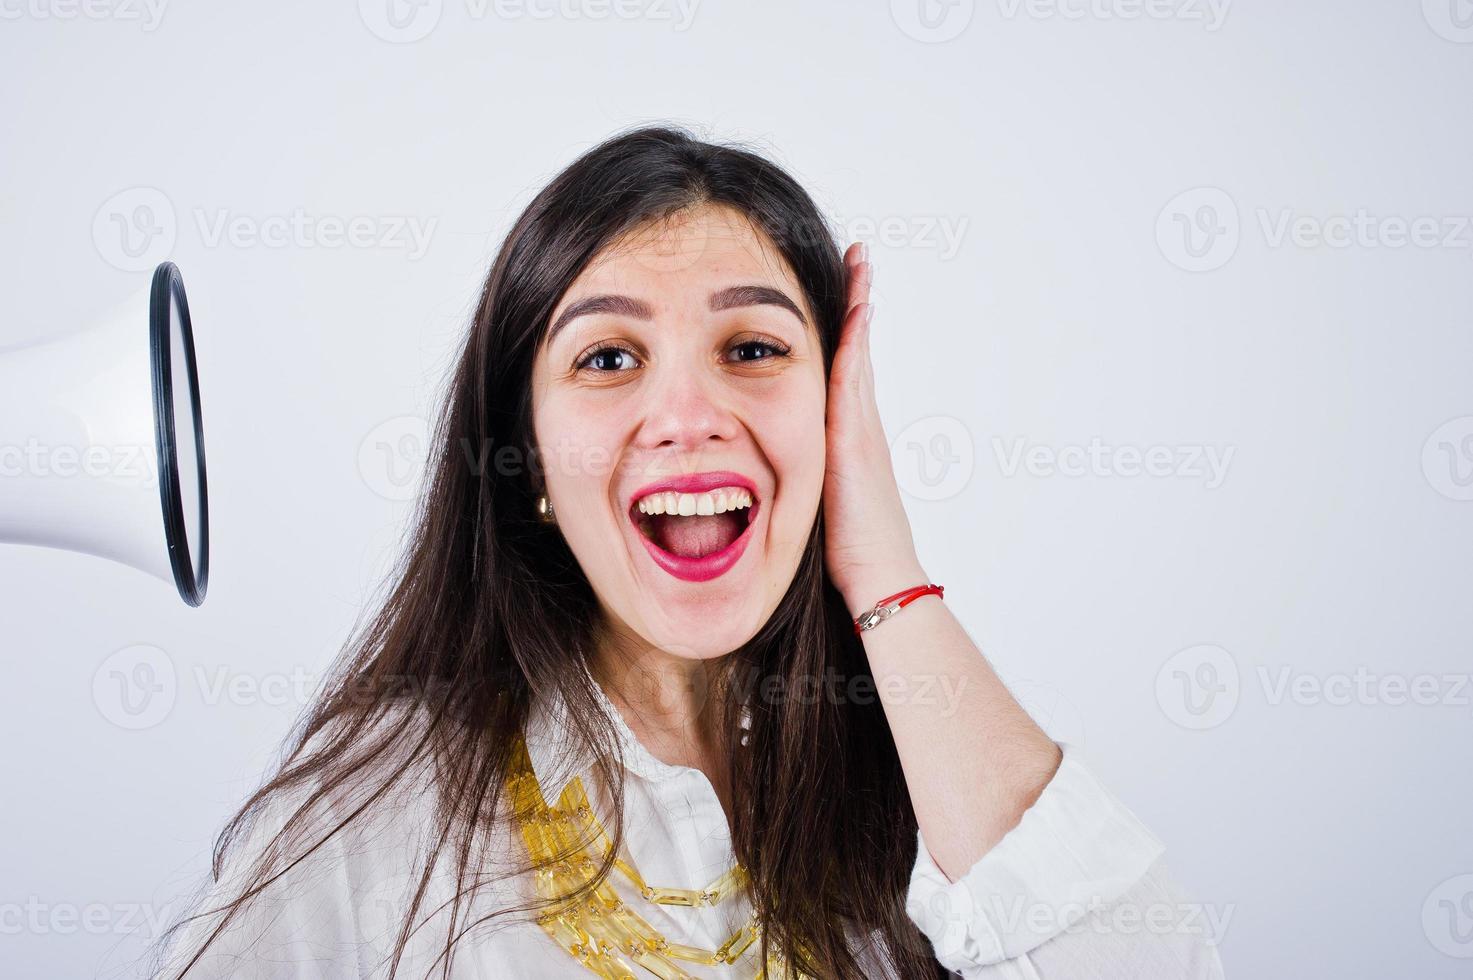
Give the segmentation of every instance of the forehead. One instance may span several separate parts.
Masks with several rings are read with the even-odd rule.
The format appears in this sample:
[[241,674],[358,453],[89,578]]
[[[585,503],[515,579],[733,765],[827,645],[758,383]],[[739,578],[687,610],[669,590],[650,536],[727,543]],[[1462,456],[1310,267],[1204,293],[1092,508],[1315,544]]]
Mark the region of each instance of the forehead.
[[705,205],[685,210],[634,229],[604,248],[575,279],[558,305],[558,310],[581,297],[603,293],[622,293],[649,301],[656,309],[665,304],[704,303],[711,290],[736,282],[769,284],[781,288],[808,313],[805,295],[785,259],[767,236],[754,227],[744,214],[728,207]]

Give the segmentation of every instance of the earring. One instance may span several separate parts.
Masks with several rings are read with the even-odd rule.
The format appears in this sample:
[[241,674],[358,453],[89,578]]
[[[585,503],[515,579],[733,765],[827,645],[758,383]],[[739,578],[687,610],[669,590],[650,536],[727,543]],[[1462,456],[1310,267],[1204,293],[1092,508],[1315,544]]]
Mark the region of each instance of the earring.
[[540,519],[546,523],[556,523],[556,518],[552,503],[550,499],[545,493],[538,497],[536,506]]

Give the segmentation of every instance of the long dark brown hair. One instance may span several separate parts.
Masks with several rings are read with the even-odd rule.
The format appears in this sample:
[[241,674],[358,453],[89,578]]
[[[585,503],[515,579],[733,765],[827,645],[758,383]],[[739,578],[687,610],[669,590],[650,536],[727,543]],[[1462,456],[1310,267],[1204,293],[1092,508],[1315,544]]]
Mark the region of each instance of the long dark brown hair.
[[[499,813],[516,743],[534,699],[559,695],[569,706],[570,733],[590,748],[616,807],[607,828],[617,847],[624,834],[622,758],[617,735],[587,672],[601,620],[592,587],[557,529],[538,519],[534,503],[541,486],[531,422],[531,368],[557,302],[593,257],[620,236],[702,205],[730,207],[767,236],[790,266],[816,319],[827,374],[845,311],[847,273],[833,235],[810,196],[782,168],[748,149],[702,141],[683,129],[661,126],[627,130],[591,149],[556,176],[521,213],[490,268],[435,429],[425,489],[382,608],[349,641],[321,692],[294,727],[277,768],[226,825],[214,847],[213,876],[219,879],[228,852],[272,794],[307,790],[277,841],[343,786],[370,781],[357,807],[293,859],[283,847],[263,853],[240,896],[214,910],[222,919],[174,977],[183,978],[246,902],[383,797],[416,760],[433,760],[435,803],[431,853],[392,952],[389,975],[396,976],[437,856],[454,848],[456,892],[441,958],[446,977],[459,939],[494,915],[457,925],[461,903],[484,883],[473,855]],[[852,691],[872,680],[846,608],[824,571],[821,507],[793,580],[771,617],[750,641],[715,662],[707,709],[734,714],[739,699],[751,714],[745,745],[727,724],[734,856],[748,871],[750,899],[765,921],[762,956],[770,939],[803,971],[820,978],[864,978],[853,943],[868,936],[871,952],[893,977],[947,977],[903,907],[917,845],[917,823],[883,708],[876,697],[748,697],[753,692],[813,690],[815,678],[843,677]],[[398,764],[376,768],[392,750]]]

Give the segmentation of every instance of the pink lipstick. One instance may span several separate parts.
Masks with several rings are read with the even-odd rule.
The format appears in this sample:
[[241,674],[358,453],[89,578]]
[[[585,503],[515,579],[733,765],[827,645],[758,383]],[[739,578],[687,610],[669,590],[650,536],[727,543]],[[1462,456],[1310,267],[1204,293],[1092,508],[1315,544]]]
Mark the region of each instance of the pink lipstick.
[[[736,564],[750,542],[761,502],[754,482],[741,474],[729,471],[713,471],[671,477],[648,484],[631,494],[628,510],[635,533],[656,564],[671,575],[684,581],[703,582],[717,578]],[[719,551],[699,557],[677,555],[662,548],[647,536],[639,525],[638,501],[657,492],[700,493],[719,488],[732,486],[746,489],[752,496],[753,503],[748,509],[747,522],[737,537]]]

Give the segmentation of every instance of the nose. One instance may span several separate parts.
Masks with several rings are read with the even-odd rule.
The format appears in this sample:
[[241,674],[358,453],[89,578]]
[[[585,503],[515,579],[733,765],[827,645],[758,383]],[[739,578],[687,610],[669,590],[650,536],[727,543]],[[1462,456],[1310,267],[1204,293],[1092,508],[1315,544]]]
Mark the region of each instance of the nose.
[[642,450],[674,453],[678,456],[692,455],[718,448],[733,441],[741,430],[741,425],[719,378],[711,377],[697,368],[685,363],[678,365],[670,364],[654,370],[659,374],[643,387],[643,418],[636,442]]

